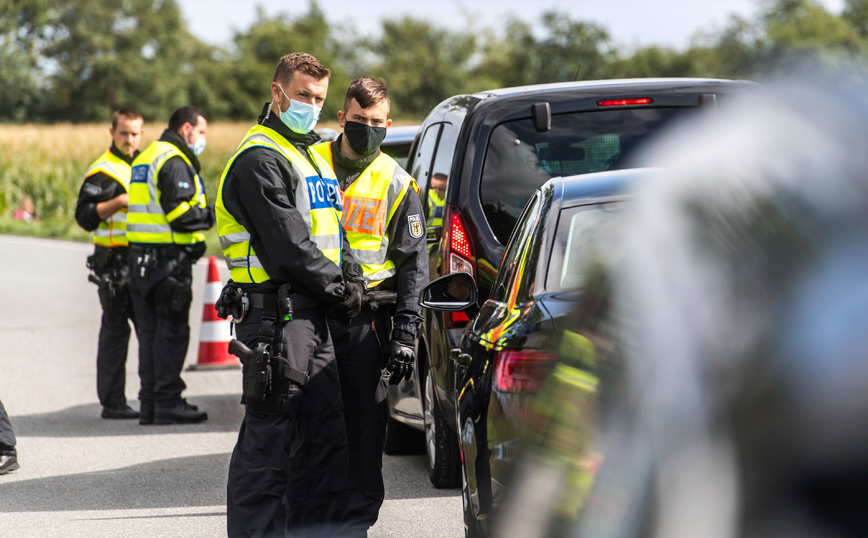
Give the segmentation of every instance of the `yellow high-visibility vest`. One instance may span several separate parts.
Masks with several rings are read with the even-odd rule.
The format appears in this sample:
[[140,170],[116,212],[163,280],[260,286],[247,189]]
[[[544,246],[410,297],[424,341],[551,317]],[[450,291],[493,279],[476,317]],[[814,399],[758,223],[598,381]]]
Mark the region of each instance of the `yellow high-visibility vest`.
[[[194,207],[205,208],[206,202],[202,182],[189,159],[172,143],[156,140],[133,160],[129,192],[129,202],[127,222],[127,237],[130,243],[171,244],[187,245],[204,242],[204,235],[202,231],[188,232],[174,232],[169,224]],[[194,171],[195,193],[191,199],[180,204],[167,215],[160,205],[161,193],[157,183],[158,175],[162,167],[168,159],[176,156],[181,157]]]
[[427,225],[433,227],[442,226],[442,222],[445,202],[444,198],[440,198],[434,189],[429,189],[427,202],[428,208],[428,218]]
[[[349,186],[343,193],[341,223],[347,234],[347,238],[355,260],[361,264],[368,287],[374,287],[396,273],[395,263],[388,257],[389,236],[388,232],[392,218],[404,197],[411,187],[418,192],[415,180],[408,174],[388,155],[381,152]],[[333,163],[330,142],[317,144],[313,147],[328,163],[333,169]],[[425,231],[420,215],[416,224],[420,235]]]
[[[127,246],[128,242],[126,235],[127,221],[127,208],[122,208],[101,222],[94,232],[94,244],[109,248]],[[122,186],[125,193],[129,191],[131,168],[130,164],[113,154],[110,150],[107,150],[90,165],[85,174],[85,179],[100,172],[112,178]]]
[[342,235],[340,225],[340,190],[333,171],[323,159],[315,152],[308,150],[308,154],[316,166],[312,165],[299,150],[275,130],[261,125],[256,125],[250,129],[225,168],[220,180],[215,208],[218,233],[225,258],[230,271],[230,278],[237,283],[260,283],[270,280],[250,242],[250,234],[227,209],[223,202],[223,189],[226,178],[238,156],[252,147],[264,147],[275,151],[288,160],[291,166],[305,177],[305,181],[299,181],[294,192],[295,204],[309,230],[311,239],[317,246],[324,256],[339,266],[341,262]]

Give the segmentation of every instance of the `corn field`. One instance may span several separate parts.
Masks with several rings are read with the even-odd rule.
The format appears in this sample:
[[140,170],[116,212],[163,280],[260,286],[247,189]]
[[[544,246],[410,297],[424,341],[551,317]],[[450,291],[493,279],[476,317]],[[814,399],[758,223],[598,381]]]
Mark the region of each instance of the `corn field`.
[[[108,123],[81,125],[64,124],[52,125],[0,125],[0,218],[10,219],[25,196],[30,196],[34,202],[36,215],[43,220],[66,220],[74,222],[75,206],[84,173],[91,162],[110,146],[111,140]],[[212,123],[208,127],[206,148],[200,158],[208,203],[214,205],[220,174],[251,123]],[[165,123],[145,123],[141,150],[160,136],[165,128]],[[340,128],[331,121],[329,125],[321,122],[318,127]]]

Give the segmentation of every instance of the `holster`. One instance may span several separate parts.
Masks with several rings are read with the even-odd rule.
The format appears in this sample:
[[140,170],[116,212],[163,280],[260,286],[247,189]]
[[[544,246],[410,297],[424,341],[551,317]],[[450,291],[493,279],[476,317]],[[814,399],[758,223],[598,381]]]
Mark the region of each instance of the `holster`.
[[[277,316],[284,317],[288,313],[276,303],[276,309],[263,310],[263,316],[257,336],[258,343],[255,357],[262,357],[262,362],[249,368],[243,361],[244,390],[242,401],[248,410],[255,413],[273,415],[282,414],[293,418],[302,401],[304,388],[308,381],[308,373],[293,367],[285,356],[281,355],[281,347],[280,330],[284,324],[290,322],[273,318]],[[257,304],[261,304],[262,298],[254,294],[251,299]],[[286,297],[287,293],[277,294]]]
[[174,276],[168,276],[166,280],[166,286],[169,296],[169,306],[172,311],[178,313],[185,312],[192,300],[192,292],[191,287],[192,283],[190,278],[184,277],[179,279]]
[[243,364],[243,396],[247,402],[254,401],[264,402],[271,384],[271,378],[272,374],[271,361],[270,345],[259,343],[254,351],[254,355],[251,360]]
[[123,309],[127,307],[126,299],[128,295],[126,290],[129,285],[129,270],[128,272],[126,249],[122,252],[106,248],[97,248],[93,254],[87,258],[87,267],[92,270],[87,280],[97,285],[100,302],[103,310],[118,309]]
[[88,280],[98,286],[98,296],[103,310],[110,310],[114,304],[117,293],[116,287],[113,281],[112,275],[108,272],[104,272],[101,276],[97,276],[93,273],[88,276]]

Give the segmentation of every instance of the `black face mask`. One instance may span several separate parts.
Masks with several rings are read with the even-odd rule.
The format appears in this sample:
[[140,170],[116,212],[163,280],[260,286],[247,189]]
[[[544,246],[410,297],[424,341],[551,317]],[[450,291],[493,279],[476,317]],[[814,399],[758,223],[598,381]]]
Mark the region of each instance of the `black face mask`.
[[351,148],[360,155],[365,156],[369,155],[378,149],[386,135],[386,127],[372,127],[358,122],[350,121],[346,121],[343,131]]

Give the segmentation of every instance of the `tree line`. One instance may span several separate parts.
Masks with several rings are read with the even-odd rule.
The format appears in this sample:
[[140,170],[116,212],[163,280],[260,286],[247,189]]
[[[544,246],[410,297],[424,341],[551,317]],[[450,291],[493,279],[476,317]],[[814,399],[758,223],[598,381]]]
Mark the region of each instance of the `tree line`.
[[753,19],[733,15],[718,28],[696,33],[685,50],[659,46],[619,47],[604,27],[556,12],[543,13],[538,21],[509,20],[500,28],[484,27],[457,31],[411,17],[382,20],[379,37],[359,35],[352,27],[331,25],[316,0],[303,13],[269,16],[259,8],[254,22],[245,30],[236,32],[229,46],[213,46],[191,36],[175,0],[0,0],[0,122],[104,122],[113,109],[132,105],[148,119],[164,119],[176,106],[193,103],[212,119],[251,120],[269,98],[267,90],[277,59],[289,51],[307,51],[321,60],[333,73],[323,117],[334,117],[348,82],[358,75],[384,77],[393,99],[393,118],[420,119],[441,100],[455,94],[502,87],[562,81],[633,77],[692,76],[742,79],[763,77],[786,71],[814,69],[812,60],[865,63],[868,58],[868,0],[845,0],[842,13],[831,13],[814,0],[762,0]]

